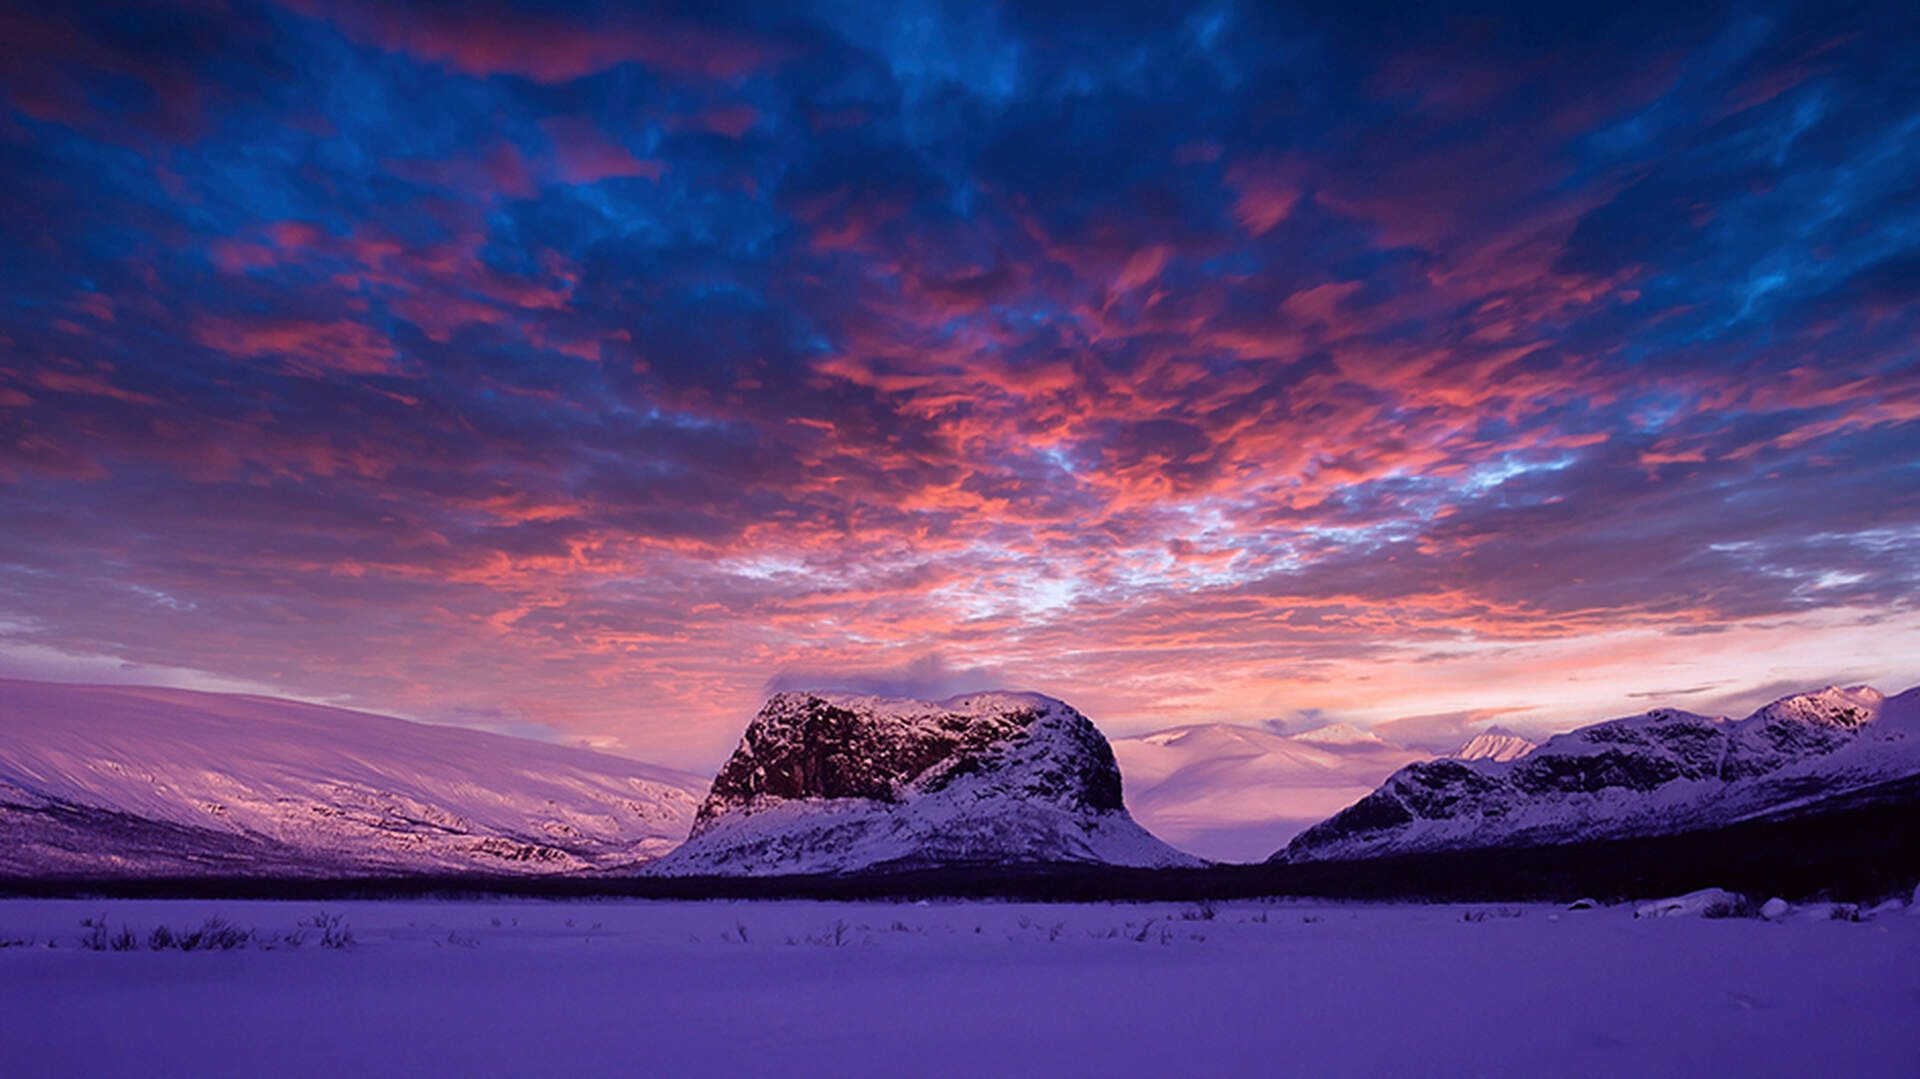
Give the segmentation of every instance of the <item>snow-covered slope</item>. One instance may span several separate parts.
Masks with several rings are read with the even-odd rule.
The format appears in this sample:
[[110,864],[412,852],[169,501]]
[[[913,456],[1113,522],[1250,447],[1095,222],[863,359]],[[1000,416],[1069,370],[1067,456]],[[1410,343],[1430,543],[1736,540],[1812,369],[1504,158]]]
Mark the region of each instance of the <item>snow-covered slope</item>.
[[834,693],[782,693],[771,698],[749,726],[737,751],[718,774],[685,845],[647,870],[666,875],[760,875],[840,873],[939,866],[1092,863],[1133,866],[1179,866],[1199,863],[1154,838],[1131,819],[1123,806],[1121,777],[1106,741],[1087,719],[1062,702],[1034,694],[995,692],[931,702]]
[[1350,747],[1355,746],[1384,746],[1390,744],[1373,733],[1343,722],[1337,722],[1287,736],[1293,741]]
[[1181,727],[1113,741],[1112,748],[1126,783],[1126,805],[1138,822],[1182,850],[1219,861],[1260,861],[1299,832],[1366,795],[1399,767],[1432,755],[1398,746],[1344,724],[1287,736],[1229,723]]
[[1448,759],[1410,765],[1346,810],[1299,835],[1275,860],[1301,862],[1419,852],[1562,843],[1672,833],[1721,826],[1756,817],[1800,811],[1892,781],[1920,774],[1920,687],[1890,699],[1869,687],[1829,688],[1776,701],[1736,722],[1664,708],[1555,736],[1525,757]]
[[49,874],[433,872],[556,872],[628,866],[660,856],[685,836],[705,782],[689,774],[575,748],[275,699],[128,686],[85,686],[0,680],[0,874]]
[[1475,735],[1451,755],[1454,759],[1508,761],[1523,757],[1538,747],[1535,743],[1521,736],[1499,728],[1491,728]]

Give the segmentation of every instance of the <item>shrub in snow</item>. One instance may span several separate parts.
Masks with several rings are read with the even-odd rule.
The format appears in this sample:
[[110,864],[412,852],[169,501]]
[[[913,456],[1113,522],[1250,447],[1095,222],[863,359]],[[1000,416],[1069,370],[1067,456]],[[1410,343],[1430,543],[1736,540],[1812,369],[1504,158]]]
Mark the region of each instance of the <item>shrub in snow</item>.
[[80,938],[81,946],[87,950],[104,951],[108,949],[108,929],[104,915],[99,917],[83,919],[80,925],[88,931]]
[[208,918],[199,928],[174,934],[174,946],[183,951],[206,950],[231,950],[244,947],[249,939],[249,932],[233,926],[218,916]]
[[1462,918],[1463,922],[1475,923],[1487,921],[1491,918],[1518,918],[1524,916],[1521,908],[1499,908],[1491,910],[1470,910],[1463,913]]
[[299,923],[304,927],[310,927],[318,931],[320,944],[323,948],[336,949],[344,949],[351,945],[354,939],[351,929],[343,915],[321,912],[312,919]]
[[1744,896],[1718,888],[1707,888],[1680,896],[1657,900],[1643,904],[1636,909],[1635,918],[1685,917],[1689,916],[1712,917],[1732,917],[1742,913],[1747,903]]
[[1776,920],[1784,917],[1791,912],[1791,904],[1779,897],[1770,898],[1759,910],[1761,917],[1771,920]]
[[88,931],[81,939],[81,946],[89,950],[100,951],[110,950],[122,952],[134,950],[137,946],[137,940],[132,930],[124,926],[116,933],[110,933],[105,917],[84,919],[81,924]]
[[1804,917],[1814,920],[1824,920],[1854,922],[1862,921],[1860,909],[1855,903],[1816,903],[1804,908],[1802,913]]

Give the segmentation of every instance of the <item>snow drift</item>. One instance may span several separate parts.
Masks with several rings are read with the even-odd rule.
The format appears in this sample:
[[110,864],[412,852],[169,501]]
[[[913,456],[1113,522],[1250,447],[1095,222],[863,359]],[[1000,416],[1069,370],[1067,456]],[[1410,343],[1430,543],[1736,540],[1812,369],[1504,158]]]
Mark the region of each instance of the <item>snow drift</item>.
[[1200,864],[1151,836],[1130,818],[1123,804],[1121,776],[1107,741],[1085,717],[1060,701],[1034,694],[994,692],[930,702],[849,694],[792,692],[774,695],[748,727],[736,752],[717,775],[685,845],[648,869],[668,875],[835,874],[973,865],[999,866],[1074,863],[1162,867]]

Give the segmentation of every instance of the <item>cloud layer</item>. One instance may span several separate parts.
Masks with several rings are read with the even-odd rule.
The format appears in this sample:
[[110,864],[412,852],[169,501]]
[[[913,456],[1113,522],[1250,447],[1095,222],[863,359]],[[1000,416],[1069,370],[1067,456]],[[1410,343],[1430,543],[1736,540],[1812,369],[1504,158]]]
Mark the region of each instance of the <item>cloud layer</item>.
[[0,279],[0,631],[9,669],[170,670],[446,720],[539,726],[692,768],[719,760],[760,692],[804,674],[871,684],[993,676],[1063,696],[1114,728],[1323,712],[1329,719],[1590,720],[1671,685],[1702,701],[1766,682],[1833,676],[1920,681],[1920,348],[1920,82],[1911,5],[1608,5],[1603,18],[1536,4],[1473,3],[1418,16],[1331,5],[654,5],[179,0],[142,6],[82,3],[0,16]]

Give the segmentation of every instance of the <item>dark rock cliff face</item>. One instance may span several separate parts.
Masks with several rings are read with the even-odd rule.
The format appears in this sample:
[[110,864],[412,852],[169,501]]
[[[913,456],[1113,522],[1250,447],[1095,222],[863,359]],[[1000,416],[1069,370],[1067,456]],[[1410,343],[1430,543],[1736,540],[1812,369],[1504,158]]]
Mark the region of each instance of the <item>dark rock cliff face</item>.
[[661,875],[804,875],[937,869],[958,866],[1061,865],[1193,866],[1199,862],[1159,842],[1131,819],[1123,805],[1121,775],[1109,744],[1089,720],[1060,701],[1032,694],[993,691],[934,702],[833,693],[782,693],[767,701],[714,781],[686,843],[646,871]]
[[910,715],[850,707],[818,693],[780,693],[771,698],[749,726],[738,749],[722,768],[696,816],[695,834],[718,815],[768,799],[865,799],[885,803],[898,802],[907,792],[936,793],[963,775],[1001,771],[1033,743],[1033,725],[1050,718],[1056,747],[1045,747],[1034,768],[1019,778],[1025,792],[1094,811],[1122,809],[1121,776],[1109,745],[1087,719],[1067,708],[1060,716],[1035,703],[984,712],[960,700],[955,708]]
[[1830,784],[1821,761],[1856,744],[1878,715],[1883,698],[1869,688],[1833,689],[1781,699],[1738,722],[1724,722],[1668,708],[1559,735],[1531,754],[1509,762],[1440,760],[1410,764],[1353,806],[1302,833],[1274,860],[1296,862],[1418,851],[1592,839],[1618,834],[1652,834],[1764,809],[1770,804],[1822,793]]

